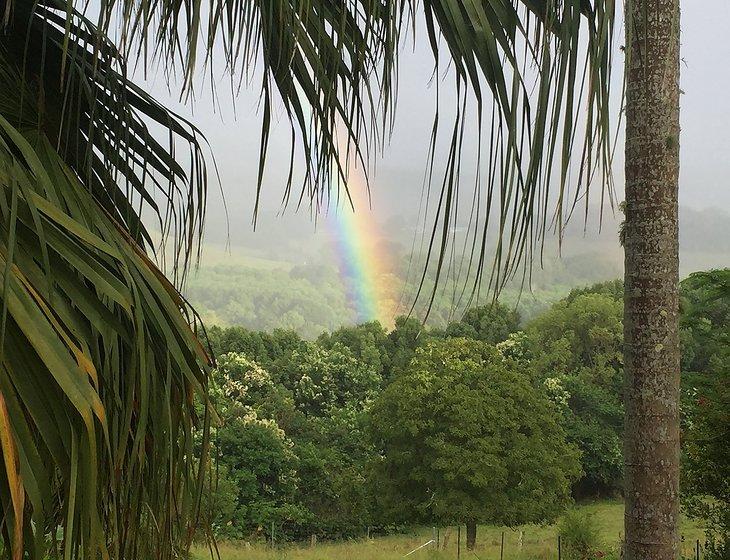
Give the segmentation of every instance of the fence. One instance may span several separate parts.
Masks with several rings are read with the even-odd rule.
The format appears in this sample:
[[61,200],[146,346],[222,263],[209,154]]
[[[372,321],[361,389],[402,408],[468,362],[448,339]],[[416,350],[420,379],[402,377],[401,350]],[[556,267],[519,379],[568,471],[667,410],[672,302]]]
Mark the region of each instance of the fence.
[[[429,550],[441,551],[440,558],[472,559],[481,560],[520,560],[535,557],[534,550],[536,544],[540,548],[539,557],[561,560],[568,560],[563,540],[560,535],[553,537],[552,544],[546,544],[545,534],[541,537],[534,537],[531,542],[527,537],[528,531],[523,530],[505,531],[495,534],[493,530],[487,540],[492,542],[486,548],[483,543],[485,535],[477,536],[479,552],[468,550],[462,542],[462,526],[448,527],[442,536],[442,528],[432,527],[431,538],[415,547],[403,556],[413,559],[424,558]],[[697,539],[693,541],[681,535],[681,560],[703,560],[707,544]],[[272,522],[267,540],[270,548],[278,548],[276,544],[285,545],[286,541],[278,543],[276,538],[278,531]],[[318,541],[316,535],[311,535],[310,547],[316,546]],[[619,534],[614,549],[619,548],[622,541],[621,534]],[[455,543],[450,543],[452,532],[456,533]],[[367,528],[367,539],[371,538],[370,526]],[[506,535],[512,535],[513,539],[507,539]]]
[[[420,545],[403,556],[410,557],[421,551],[432,549],[447,551],[448,538],[441,539],[441,528],[434,527],[432,530],[432,539]],[[703,556],[705,546],[697,538],[690,548],[683,535],[681,538],[681,558],[684,560],[701,560]],[[462,554],[461,531],[461,526],[457,526],[456,529],[457,536],[455,546],[452,550],[455,554],[457,560],[461,559]],[[556,541],[555,558],[562,560],[564,559],[564,548],[561,536],[557,535]],[[499,546],[499,559],[504,560],[505,556],[505,531],[501,531]],[[517,532],[518,534],[518,557],[521,557],[525,535],[525,531],[521,530]],[[464,550],[465,557],[481,560],[483,559],[473,551]],[[621,541],[621,535],[619,535],[619,544]]]

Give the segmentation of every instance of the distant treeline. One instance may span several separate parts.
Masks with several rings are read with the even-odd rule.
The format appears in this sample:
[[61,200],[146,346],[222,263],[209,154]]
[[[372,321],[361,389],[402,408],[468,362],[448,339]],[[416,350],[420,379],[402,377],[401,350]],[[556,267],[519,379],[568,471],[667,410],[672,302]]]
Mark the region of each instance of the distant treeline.
[[[355,325],[357,314],[347,295],[348,278],[342,277],[333,265],[324,258],[321,263],[294,265],[282,263],[261,268],[254,259],[251,264],[219,264],[202,268],[188,281],[186,295],[208,325],[241,326],[254,330],[271,331],[278,328],[295,331],[308,340],[316,339],[322,331],[332,331],[343,325]],[[518,310],[523,320],[529,320],[569,293],[572,287],[610,279],[620,274],[620,264],[615,255],[585,253],[561,259],[546,260],[541,267],[536,263],[532,278],[514,280],[500,295],[500,301]],[[476,297],[469,282],[463,278],[442,278],[427,320],[428,325],[443,328],[454,318],[463,314],[466,308],[490,301],[492,294],[485,289]],[[420,264],[412,264],[409,271],[408,262],[404,259],[397,263],[394,273],[396,279],[395,294],[389,294],[400,302],[400,314],[408,313],[418,290],[420,278],[414,271],[420,269]],[[433,279],[430,274],[425,280],[421,298],[417,301],[413,316],[423,318],[433,287]]]
[[[243,326],[250,329],[270,331],[277,328],[294,330],[308,340],[313,340],[322,332],[357,323],[357,313],[347,295],[348,278],[339,273],[330,247],[300,222],[294,233],[274,222],[255,235],[242,236],[250,243],[227,256],[220,251],[209,251],[205,254],[221,253],[192,275],[186,286],[186,295],[207,323],[223,326]],[[517,308],[525,323],[568,294],[574,286],[592,284],[621,276],[623,257],[617,242],[618,217],[606,213],[601,236],[596,236],[597,225],[584,232],[582,219],[574,218],[565,234],[563,257],[559,257],[556,239],[549,238],[544,253],[535,255],[531,272],[523,278],[520,274],[501,292],[500,299],[505,305]],[[681,269],[684,276],[691,271],[725,265],[730,248],[725,232],[730,226],[730,214],[718,209],[701,211],[682,208]],[[383,230],[394,269],[396,298],[400,303],[397,313],[409,314],[418,289],[424,258],[411,254],[415,224],[400,219],[391,221]],[[433,307],[427,318],[428,325],[442,328],[468,308],[489,302],[492,294],[484,288],[474,300],[470,280],[459,274],[459,260],[441,276]],[[416,302],[413,316],[423,318],[434,285],[433,268],[428,271],[420,300]],[[390,278],[385,283],[394,284]]]

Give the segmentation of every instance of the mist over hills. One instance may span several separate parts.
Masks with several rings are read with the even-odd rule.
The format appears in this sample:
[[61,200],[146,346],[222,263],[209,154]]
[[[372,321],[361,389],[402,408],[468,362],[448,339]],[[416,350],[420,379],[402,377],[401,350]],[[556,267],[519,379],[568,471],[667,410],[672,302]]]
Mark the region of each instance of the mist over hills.
[[[236,325],[263,330],[278,328],[294,329],[307,338],[360,320],[353,299],[351,285],[354,281],[343,268],[339,236],[343,234],[332,226],[332,215],[319,216],[316,223],[306,215],[288,213],[282,216],[261,215],[255,233],[247,220],[231,220],[229,235],[223,220],[208,224],[201,266],[189,279],[184,291],[208,324]],[[528,319],[564,295],[573,287],[621,277],[624,258],[618,240],[620,213],[604,212],[601,226],[593,209],[586,224],[582,216],[575,216],[565,230],[560,255],[555,235],[546,239],[541,262],[535,259],[530,278],[512,280],[501,293],[500,300],[519,309],[524,319]],[[388,288],[379,297],[389,297],[391,313],[380,322],[392,323],[393,316],[411,311],[425,262],[424,229],[413,211],[401,215],[392,211],[368,212],[368,218],[376,221],[379,234],[377,254],[388,256],[388,278],[380,279]],[[694,271],[726,266],[730,263],[730,213],[718,208],[700,210],[684,207],[681,211],[680,256],[682,277]],[[428,319],[432,325],[442,325],[462,313],[465,307],[490,300],[490,294],[480,292],[477,299],[464,275],[457,277],[456,264],[441,278]],[[433,288],[433,269],[424,279],[424,289],[413,310],[415,316],[424,316]]]

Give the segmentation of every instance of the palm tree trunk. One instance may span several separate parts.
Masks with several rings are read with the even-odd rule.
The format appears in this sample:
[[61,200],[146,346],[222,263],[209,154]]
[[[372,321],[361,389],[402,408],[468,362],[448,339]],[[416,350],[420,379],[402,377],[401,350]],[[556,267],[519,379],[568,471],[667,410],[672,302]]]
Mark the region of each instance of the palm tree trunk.
[[625,369],[626,391],[625,456],[626,466],[625,560],[676,560],[678,555],[679,415],[678,254],[679,90],[679,0],[628,0],[626,13],[627,57],[625,190],[626,194],[625,251]]
[[466,524],[466,544],[467,550],[474,550],[475,546],[477,529],[477,525],[475,521],[468,521]]

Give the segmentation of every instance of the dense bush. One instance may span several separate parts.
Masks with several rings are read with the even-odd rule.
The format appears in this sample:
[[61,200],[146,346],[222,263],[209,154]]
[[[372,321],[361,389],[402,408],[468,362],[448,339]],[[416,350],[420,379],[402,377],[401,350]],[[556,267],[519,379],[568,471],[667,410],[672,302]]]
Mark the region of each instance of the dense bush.
[[584,474],[575,489],[581,495],[617,494],[621,491],[623,461],[621,444],[623,428],[623,403],[622,396],[623,378],[622,355],[623,344],[622,303],[612,294],[613,284],[603,284],[595,287],[595,291],[587,290],[573,293],[528,324],[523,341],[526,366],[532,373],[536,383],[542,386],[559,409],[568,440],[579,446]]
[[593,560],[603,556],[601,549],[600,530],[592,516],[571,509],[563,516],[558,525],[558,530],[561,540],[562,557],[568,560]]
[[[348,348],[337,343],[328,348],[305,342],[289,344],[286,351],[269,344],[271,338],[264,334],[262,347],[269,347],[260,357],[277,369],[275,375],[237,351],[220,354],[214,376],[213,397],[222,421],[215,430],[214,449],[218,470],[210,498],[215,532],[225,538],[246,538],[267,537],[273,527],[278,539],[305,538],[312,534],[330,538],[354,536],[364,531],[370,523],[365,468],[373,453],[364,431],[366,406],[381,387],[381,376],[371,366],[356,359]],[[237,340],[225,332],[218,332],[216,345],[221,346],[223,341],[235,347],[253,340],[249,331],[236,331],[242,336]],[[278,349],[272,356],[271,347]]]

